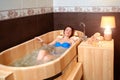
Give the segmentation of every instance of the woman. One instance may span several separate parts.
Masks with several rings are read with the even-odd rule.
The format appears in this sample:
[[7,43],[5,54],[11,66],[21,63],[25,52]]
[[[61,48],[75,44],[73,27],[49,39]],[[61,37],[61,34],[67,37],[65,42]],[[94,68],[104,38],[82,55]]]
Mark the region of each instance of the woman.
[[[73,30],[71,27],[66,27],[64,31],[64,33],[63,38],[57,38],[53,41],[47,45],[44,45],[40,50],[37,57],[37,64],[47,62],[51,60],[56,58],[56,56],[60,55],[62,53],[71,46],[74,42],[75,41],[71,38],[70,38],[73,34],[74,31]],[[36,40],[37,38],[40,42],[44,42],[43,41],[42,39],[37,37]]]

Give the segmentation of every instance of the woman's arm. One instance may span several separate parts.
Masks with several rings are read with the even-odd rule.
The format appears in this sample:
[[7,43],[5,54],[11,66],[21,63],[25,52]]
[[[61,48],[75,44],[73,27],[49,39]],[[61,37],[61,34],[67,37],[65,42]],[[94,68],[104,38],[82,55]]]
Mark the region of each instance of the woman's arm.
[[35,39],[42,43],[44,41],[39,37],[35,37]]
[[[39,41],[41,43],[43,43],[43,45],[47,45],[46,44],[43,39],[42,39],[39,37],[35,37],[35,39]],[[54,45],[56,42],[57,40],[58,42],[59,38],[56,38],[56,39],[49,43],[49,45]]]
[[48,45],[43,41],[44,40],[39,37],[35,37],[35,41],[36,40],[43,44],[44,45]]

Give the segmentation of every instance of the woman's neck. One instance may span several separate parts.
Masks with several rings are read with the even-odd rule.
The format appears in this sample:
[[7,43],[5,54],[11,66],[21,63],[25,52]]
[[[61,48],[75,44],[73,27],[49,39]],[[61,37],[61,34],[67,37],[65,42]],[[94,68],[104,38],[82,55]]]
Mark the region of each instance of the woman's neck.
[[64,36],[64,39],[69,39],[69,37],[68,36]]

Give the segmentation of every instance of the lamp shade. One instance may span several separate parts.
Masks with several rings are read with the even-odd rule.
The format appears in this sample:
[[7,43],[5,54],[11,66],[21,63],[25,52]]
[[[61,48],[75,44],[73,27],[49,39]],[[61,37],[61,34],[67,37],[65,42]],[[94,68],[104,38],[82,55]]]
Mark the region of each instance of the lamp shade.
[[102,16],[101,21],[101,25],[99,25],[103,28],[107,28],[107,27],[111,28],[115,28],[115,17],[113,16]]

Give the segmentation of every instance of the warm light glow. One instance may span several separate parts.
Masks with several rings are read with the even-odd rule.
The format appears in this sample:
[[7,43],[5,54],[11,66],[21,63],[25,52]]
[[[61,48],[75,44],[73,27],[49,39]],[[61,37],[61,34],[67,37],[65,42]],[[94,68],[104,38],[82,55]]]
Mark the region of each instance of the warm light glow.
[[102,16],[101,23],[101,27],[104,28],[109,28],[107,27],[111,28],[115,28],[115,17],[113,16]]
[[107,27],[109,28],[105,28],[104,34],[112,34],[112,32],[111,28]]
[[101,23],[101,27],[104,28],[105,28],[104,35],[104,39],[107,40],[111,40],[112,38],[112,32],[111,28],[115,28],[115,17],[113,16],[102,16]]

